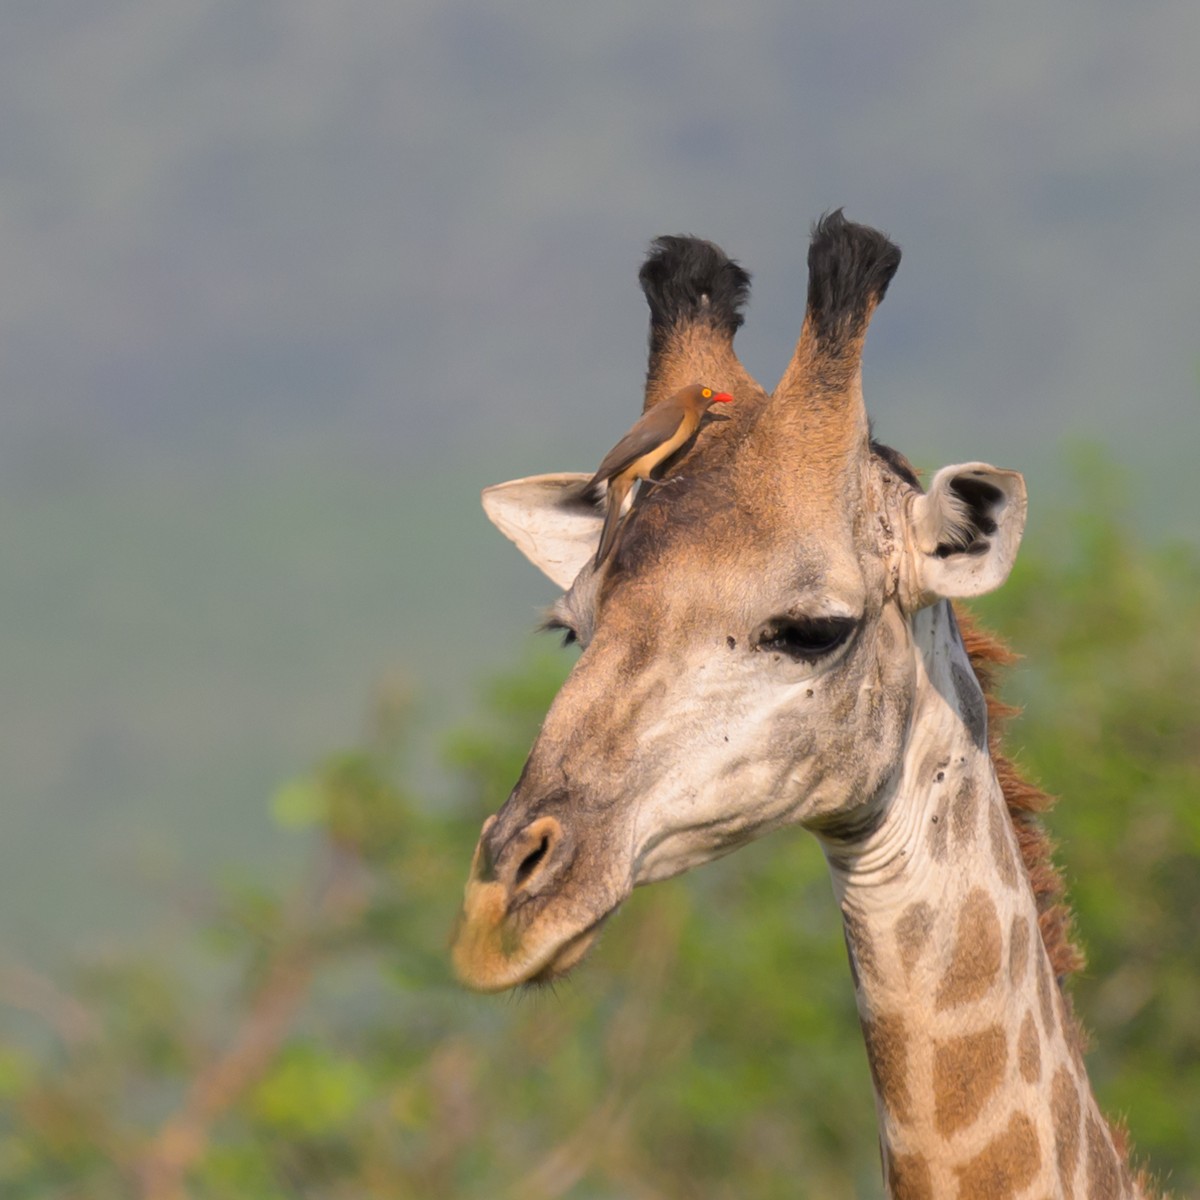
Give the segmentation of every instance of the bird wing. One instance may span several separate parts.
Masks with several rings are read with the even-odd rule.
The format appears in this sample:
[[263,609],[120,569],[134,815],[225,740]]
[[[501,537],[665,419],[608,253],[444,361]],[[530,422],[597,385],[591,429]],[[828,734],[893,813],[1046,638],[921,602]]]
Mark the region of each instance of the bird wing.
[[633,427],[607,454],[593,477],[592,484],[608,480],[619,474],[637,460],[670,439],[678,430],[683,414],[674,406],[659,405],[643,416]]

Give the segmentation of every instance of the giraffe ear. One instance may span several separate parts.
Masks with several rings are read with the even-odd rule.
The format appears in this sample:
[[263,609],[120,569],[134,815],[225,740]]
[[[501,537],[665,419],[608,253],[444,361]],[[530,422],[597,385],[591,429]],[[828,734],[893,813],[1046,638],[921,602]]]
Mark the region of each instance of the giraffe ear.
[[563,590],[571,587],[580,570],[596,555],[604,518],[601,510],[584,497],[584,490],[591,478],[589,474],[559,473],[517,479],[484,489],[481,502],[488,517],[506,537],[513,541],[525,556]]
[[917,606],[939,598],[961,598],[981,595],[1002,585],[1011,571],[1025,526],[1027,501],[1024,479],[1019,473],[976,462],[945,467],[935,475],[927,493],[914,500],[910,518],[911,567]]

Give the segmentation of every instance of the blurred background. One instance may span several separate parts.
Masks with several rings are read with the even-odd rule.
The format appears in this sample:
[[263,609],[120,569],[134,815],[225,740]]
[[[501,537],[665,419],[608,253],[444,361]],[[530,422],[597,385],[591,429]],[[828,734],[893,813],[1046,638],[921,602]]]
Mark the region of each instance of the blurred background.
[[1012,742],[1026,768],[1065,800],[1051,819],[1092,963],[1074,993],[1097,1042],[1091,1069],[1106,1108],[1127,1118],[1137,1148],[1181,1195],[1200,1186],[1199,882],[1200,482],[1200,221],[1200,7],[1018,0],[988,10],[936,0],[892,12],[860,1],[487,6],[455,0],[341,4],[24,0],[6,7],[0,50],[0,612],[0,1031],[0,1192],[16,1197],[879,1196],[870,1091],[832,898],[813,844],[785,834],[692,877],[636,895],[590,964],[556,994],[509,1001],[461,996],[449,980],[443,950],[479,820],[504,798],[569,657],[529,636],[553,589],[485,524],[478,489],[511,476],[591,468],[639,411],[646,323],[635,274],[652,236],[685,231],[714,239],[755,274],[741,357],[768,388],[785,365],[802,316],[808,227],[830,207],[890,232],[906,256],[867,346],[866,391],[877,434],[926,468],[977,457],[1025,471],[1032,503],[1024,558],[1009,588],[979,609],[1025,655],[1005,693],[1027,707]]

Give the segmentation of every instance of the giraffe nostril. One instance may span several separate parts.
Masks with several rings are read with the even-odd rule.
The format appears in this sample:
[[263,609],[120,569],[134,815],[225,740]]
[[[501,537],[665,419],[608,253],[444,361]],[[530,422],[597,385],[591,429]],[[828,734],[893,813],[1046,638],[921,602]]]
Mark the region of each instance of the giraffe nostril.
[[503,863],[500,869],[501,878],[508,880],[509,894],[523,893],[527,896],[542,889],[551,882],[565,864],[564,850],[566,841],[562,827],[555,818],[546,816],[535,819],[516,835],[501,853]]
[[526,855],[517,868],[514,880],[515,887],[522,887],[536,871],[548,852],[551,840],[548,834],[544,834],[536,847]]

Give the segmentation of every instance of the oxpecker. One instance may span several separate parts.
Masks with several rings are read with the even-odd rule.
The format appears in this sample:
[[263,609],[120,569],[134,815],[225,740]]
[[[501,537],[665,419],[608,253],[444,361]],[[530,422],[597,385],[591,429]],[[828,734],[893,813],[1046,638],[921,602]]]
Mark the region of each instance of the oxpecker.
[[734,398],[731,394],[697,383],[687,387],[649,409],[605,457],[597,471],[586,487],[585,494],[595,496],[601,483],[607,483],[606,514],[595,562],[598,569],[612,548],[620,525],[623,504],[634,482],[659,478],[654,474],[694,438],[708,407],[714,403],[730,403]]

